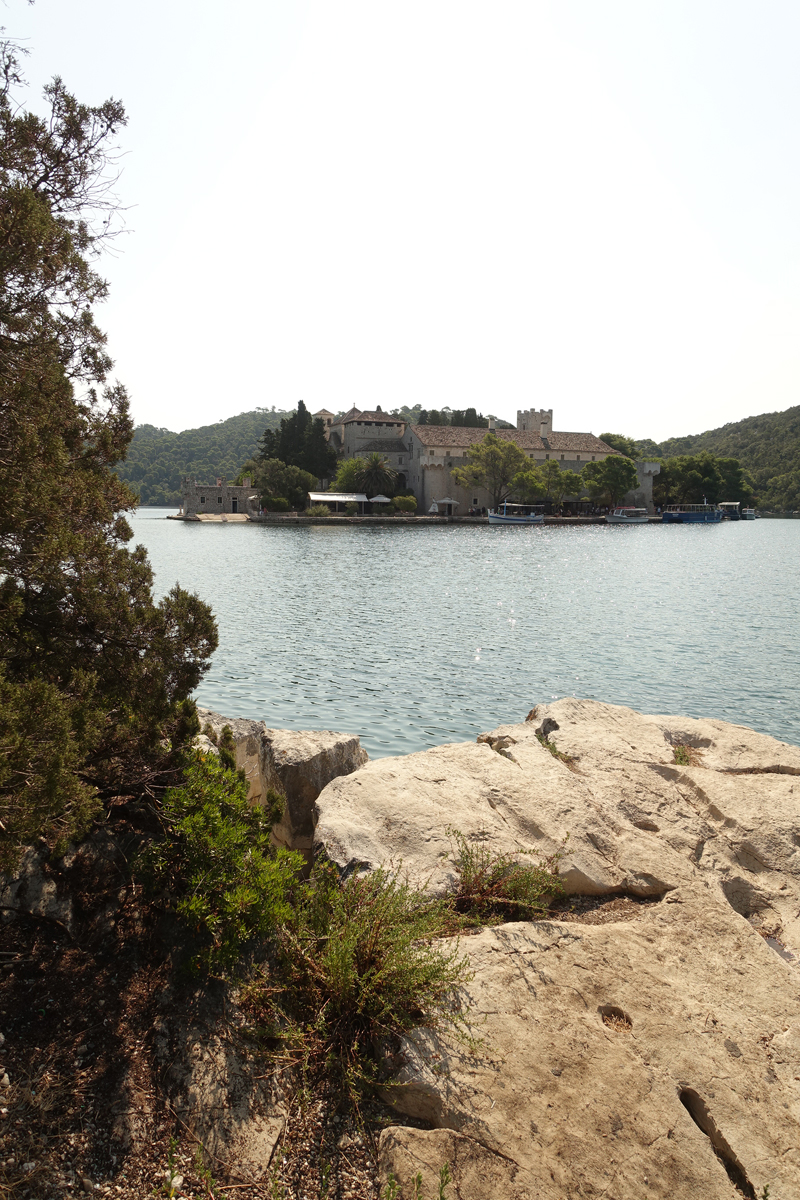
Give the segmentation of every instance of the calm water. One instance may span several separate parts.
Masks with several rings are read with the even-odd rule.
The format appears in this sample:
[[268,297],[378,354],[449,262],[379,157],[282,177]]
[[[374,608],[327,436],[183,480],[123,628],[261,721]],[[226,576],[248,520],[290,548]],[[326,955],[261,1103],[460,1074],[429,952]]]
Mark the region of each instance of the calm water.
[[533,705],[570,694],[632,706],[640,711],[720,717],[800,745],[797,648],[800,631],[800,520],[760,520],[715,526],[532,528],[446,527],[276,527],[166,522],[166,509],[141,509],[133,519],[134,537],[148,548],[160,595],[177,581],[211,604],[220,627],[220,646],[197,695],[200,702],[225,714],[263,720],[275,728],[330,728],[359,734],[371,757],[408,752],[452,740],[465,740],[502,722],[522,720]]

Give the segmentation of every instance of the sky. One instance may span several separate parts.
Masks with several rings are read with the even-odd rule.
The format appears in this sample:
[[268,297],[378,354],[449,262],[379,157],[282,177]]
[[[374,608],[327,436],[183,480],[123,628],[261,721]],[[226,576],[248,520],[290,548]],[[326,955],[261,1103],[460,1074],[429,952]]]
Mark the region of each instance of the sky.
[[120,97],[128,109],[118,190],[127,228],[101,263],[112,293],[98,315],[137,421],[180,431],[259,407],[326,409],[468,406],[515,422],[517,409],[553,408],[555,429],[619,433],[662,440],[800,403],[800,6],[793,0],[232,0],[223,5],[202,0],[35,0],[6,0],[0,16],[8,34],[28,46],[26,104],[41,109],[41,87],[55,73],[85,103]]

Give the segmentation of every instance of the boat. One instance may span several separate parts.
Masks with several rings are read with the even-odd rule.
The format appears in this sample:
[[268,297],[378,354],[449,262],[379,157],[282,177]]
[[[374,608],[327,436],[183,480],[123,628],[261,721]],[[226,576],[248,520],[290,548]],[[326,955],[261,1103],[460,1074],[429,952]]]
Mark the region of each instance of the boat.
[[740,508],[740,502],[720,502],[719,506],[723,511],[723,520],[728,519],[734,521],[743,520]]
[[506,502],[495,510],[490,510],[488,514],[488,524],[513,525],[523,525],[542,524],[544,520],[543,506],[525,505]]
[[741,511],[741,520],[755,520],[756,516],[755,509],[753,508],[743,508]]
[[723,511],[718,505],[703,503],[685,503],[666,506],[662,511],[662,523],[719,523],[722,519]]
[[622,506],[614,509],[613,513],[610,513],[605,516],[605,521],[610,524],[622,524],[627,525],[648,523],[649,517],[647,509],[628,506]]

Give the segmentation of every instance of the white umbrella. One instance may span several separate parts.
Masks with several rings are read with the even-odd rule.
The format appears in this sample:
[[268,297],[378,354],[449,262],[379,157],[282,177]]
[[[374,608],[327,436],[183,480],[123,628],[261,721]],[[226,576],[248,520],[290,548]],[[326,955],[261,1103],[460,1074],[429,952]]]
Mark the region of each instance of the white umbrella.
[[449,497],[446,497],[433,502],[439,505],[458,505],[459,502]]
[[373,498],[368,502],[372,503],[387,504],[392,502],[391,499],[383,495],[379,495]]

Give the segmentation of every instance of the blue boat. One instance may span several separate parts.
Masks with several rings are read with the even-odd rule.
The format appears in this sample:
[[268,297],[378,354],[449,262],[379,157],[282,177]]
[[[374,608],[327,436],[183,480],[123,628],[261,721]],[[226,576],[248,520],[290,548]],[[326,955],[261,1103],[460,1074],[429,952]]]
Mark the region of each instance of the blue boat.
[[666,506],[662,511],[662,523],[719,523],[722,519],[723,511],[719,506],[705,503],[684,503]]

